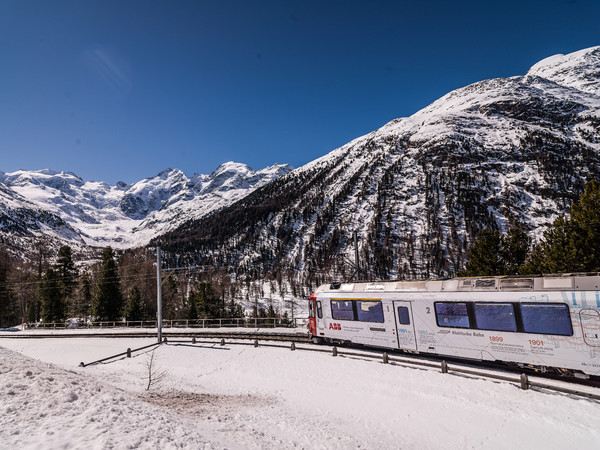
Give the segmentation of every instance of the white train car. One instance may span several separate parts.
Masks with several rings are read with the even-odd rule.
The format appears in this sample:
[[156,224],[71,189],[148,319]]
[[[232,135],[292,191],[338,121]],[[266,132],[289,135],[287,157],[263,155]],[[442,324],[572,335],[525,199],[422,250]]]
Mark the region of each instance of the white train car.
[[308,326],[314,341],[345,342],[383,348],[477,360],[497,361],[577,376],[600,376],[600,275],[594,274],[533,277],[500,277],[460,278],[444,280],[354,283],[321,285],[309,300],[310,317]]

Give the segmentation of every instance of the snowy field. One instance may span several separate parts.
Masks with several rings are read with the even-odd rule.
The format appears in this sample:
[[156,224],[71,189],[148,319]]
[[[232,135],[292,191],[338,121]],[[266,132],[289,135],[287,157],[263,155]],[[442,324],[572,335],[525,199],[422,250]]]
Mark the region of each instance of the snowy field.
[[513,384],[463,376],[443,374],[434,369],[421,369],[326,354],[277,348],[208,344],[165,344],[156,349],[154,368],[167,374],[163,381],[146,392],[146,374],[151,350],[138,353],[133,357],[81,368],[79,362],[88,362],[155,342],[153,338],[82,338],[48,339],[0,339],[0,448],[97,448],[281,449],[294,448],[321,449],[464,449],[468,448],[483,449],[598,449],[600,442],[600,402],[537,390],[523,391]]

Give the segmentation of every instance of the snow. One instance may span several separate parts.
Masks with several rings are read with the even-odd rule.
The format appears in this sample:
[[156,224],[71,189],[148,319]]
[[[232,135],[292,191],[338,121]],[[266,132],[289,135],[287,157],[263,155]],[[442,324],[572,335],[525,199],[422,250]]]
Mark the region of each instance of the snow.
[[524,391],[509,382],[496,382],[476,377],[442,374],[436,369],[417,368],[401,364],[390,365],[355,357],[333,357],[329,354],[249,345],[187,344],[165,343],[155,351],[156,368],[168,372],[164,382],[146,392],[143,376],[151,349],[136,353],[133,357],[81,368],[77,363],[91,361],[152,343],[154,339],[51,338],[47,339],[3,339],[0,343],[0,437],[3,447],[40,448],[407,448],[429,449],[482,448],[562,448],[593,449],[600,441],[597,419],[599,402],[546,391]]
[[556,82],[561,85],[573,87],[582,91],[600,96],[600,85],[598,82],[600,74],[598,67],[600,60],[600,46],[580,50],[566,55],[560,54],[551,56],[542,60],[537,63],[529,70],[528,75],[536,75]]
[[209,175],[195,174],[190,178],[179,169],[166,169],[155,176],[137,182],[129,186],[119,182],[114,186],[104,182],[86,181],[71,173],[48,170],[21,170],[10,173],[0,173],[0,208],[10,207],[14,209],[18,206],[39,209],[56,214],[80,234],[70,233],[61,237],[68,240],[83,241],[89,245],[111,245],[116,248],[127,248],[146,244],[154,237],[177,227],[187,220],[196,219],[236,201],[258,188],[292,170],[290,165],[278,164],[255,171],[245,164],[226,162]]

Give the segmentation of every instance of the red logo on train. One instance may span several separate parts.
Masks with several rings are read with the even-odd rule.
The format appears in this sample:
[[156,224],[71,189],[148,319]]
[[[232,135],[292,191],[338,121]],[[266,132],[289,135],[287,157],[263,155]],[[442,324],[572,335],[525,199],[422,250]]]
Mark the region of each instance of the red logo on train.
[[329,328],[330,329],[337,330],[341,331],[341,324],[339,323],[330,323]]

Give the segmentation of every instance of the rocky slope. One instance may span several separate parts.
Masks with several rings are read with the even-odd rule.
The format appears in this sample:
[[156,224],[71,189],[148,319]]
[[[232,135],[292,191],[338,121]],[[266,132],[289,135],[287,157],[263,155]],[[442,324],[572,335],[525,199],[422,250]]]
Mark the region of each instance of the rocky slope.
[[156,240],[173,253],[187,253],[189,264],[223,265],[238,273],[259,277],[271,271],[276,277],[300,273],[317,282],[347,275],[353,270],[345,260],[353,255],[351,234],[358,232],[362,260],[373,278],[428,277],[454,275],[464,264],[468,243],[480,228],[506,229],[518,225],[536,238],[557,215],[566,211],[588,180],[600,177],[600,46],[569,54],[553,56],[537,63],[526,75],[482,81],[449,93],[413,116],[396,120],[267,185],[216,214],[189,222]]

